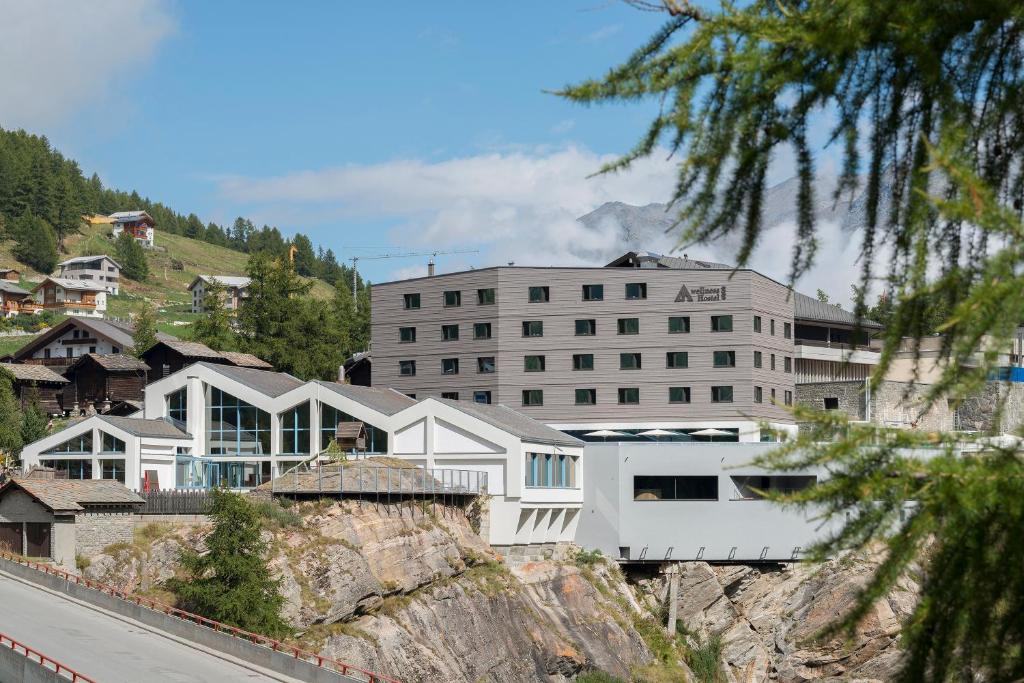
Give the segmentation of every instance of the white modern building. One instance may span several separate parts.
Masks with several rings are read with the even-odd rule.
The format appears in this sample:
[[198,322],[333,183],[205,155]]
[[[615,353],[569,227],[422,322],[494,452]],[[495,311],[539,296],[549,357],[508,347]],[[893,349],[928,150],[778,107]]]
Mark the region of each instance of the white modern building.
[[236,311],[248,296],[248,289],[251,282],[251,278],[240,276],[208,275],[200,275],[195,278],[188,288],[192,296],[192,313],[200,313],[204,312],[204,301],[211,284],[216,283],[224,289],[224,309],[231,311]]
[[305,382],[284,373],[198,362],[146,386],[144,409],[134,417],[92,416],[27,446],[21,455],[25,466],[50,466],[76,479],[117,479],[136,491],[148,488],[198,488],[223,485],[239,489],[253,488],[324,452],[331,445],[340,423],[358,421],[366,428],[366,454],[387,455],[431,468],[448,468],[486,473],[488,519],[484,538],[498,548],[547,545],[574,539],[583,498],[583,443],[506,407],[477,405],[433,398],[417,401],[396,391],[318,381]]
[[105,288],[107,292],[115,296],[119,294],[119,286],[121,266],[113,259],[106,255],[75,257],[64,261],[59,264],[59,277],[68,280],[77,280]]

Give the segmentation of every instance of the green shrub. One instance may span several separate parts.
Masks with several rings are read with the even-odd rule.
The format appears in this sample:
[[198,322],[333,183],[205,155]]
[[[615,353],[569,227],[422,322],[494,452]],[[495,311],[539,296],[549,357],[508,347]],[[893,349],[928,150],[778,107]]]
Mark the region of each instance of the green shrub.
[[587,551],[579,548],[571,557],[576,566],[581,568],[593,566],[604,562],[604,558],[600,550]]
[[621,679],[603,671],[594,669],[582,673],[576,677],[576,683],[627,683]]
[[705,639],[698,636],[691,636],[692,645],[688,645],[685,660],[699,683],[719,683],[725,680],[722,669],[721,663],[723,647],[721,636],[714,633]]
[[298,527],[302,525],[303,521],[301,515],[279,503],[272,500],[259,500],[252,503],[252,507],[265,523],[265,526],[280,528]]
[[75,560],[76,567],[80,572],[84,572],[91,564],[91,562],[89,558],[82,555],[76,555]]

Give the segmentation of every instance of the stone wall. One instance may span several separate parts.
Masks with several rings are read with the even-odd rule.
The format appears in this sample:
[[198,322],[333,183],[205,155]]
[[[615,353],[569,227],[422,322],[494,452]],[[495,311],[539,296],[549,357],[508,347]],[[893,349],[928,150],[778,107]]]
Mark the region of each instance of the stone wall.
[[860,380],[825,382],[797,384],[795,388],[795,400],[798,405],[822,411],[825,407],[824,400],[827,398],[838,398],[838,410],[846,414],[850,420],[865,420],[865,409],[864,382]]
[[134,520],[135,516],[132,511],[119,511],[89,511],[79,514],[76,518],[76,554],[88,557],[100,553],[105,548],[116,543],[131,543],[133,539]]

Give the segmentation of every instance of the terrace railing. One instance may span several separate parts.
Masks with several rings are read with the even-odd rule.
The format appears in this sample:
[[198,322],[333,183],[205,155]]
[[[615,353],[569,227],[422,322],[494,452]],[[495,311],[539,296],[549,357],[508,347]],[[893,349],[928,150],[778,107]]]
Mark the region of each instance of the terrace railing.
[[297,467],[270,482],[271,493],[290,494],[305,494],[374,495],[421,497],[430,496],[471,496],[487,494],[487,472],[444,468],[395,467],[364,460],[341,464],[325,464],[315,467],[305,466]]
[[149,515],[200,515],[208,513],[212,500],[212,494],[207,490],[163,490],[159,491],[141,492],[137,494],[147,502],[139,509],[138,514]]

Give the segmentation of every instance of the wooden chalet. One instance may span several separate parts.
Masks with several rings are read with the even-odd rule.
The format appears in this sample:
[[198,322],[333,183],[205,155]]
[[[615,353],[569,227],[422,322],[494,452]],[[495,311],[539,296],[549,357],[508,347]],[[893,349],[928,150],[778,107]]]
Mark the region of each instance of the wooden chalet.
[[39,365],[11,364],[0,364],[0,368],[8,372],[14,378],[13,385],[15,395],[22,410],[32,401],[33,387],[37,393],[38,404],[41,410],[50,415],[58,415],[63,413],[62,403],[63,391],[69,382],[66,378],[50,368]]
[[372,359],[370,351],[364,352],[357,352],[344,362],[344,377],[350,384],[360,386],[372,386],[371,382],[372,372]]
[[86,354],[64,372],[69,384],[65,387],[63,403],[66,410],[73,410],[76,405],[80,411],[91,405],[100,413],[108,412],[112,405],[124,401],[141,401],[144,397],[144,389],[150,367],[146,363],[132,356],[121,354],[102,355],[98,354]]
[[[69,317],[38,336],[11,355],[11,360],[16,363],[37,364],[61,367],[73,365],[82,356],[89,353],[104,355],[124,353],[134,345],[134,329],[130,324],[100,319]],[[157,340],[174,340],[175,337],[162,333],[157,333]]]
[[0,268],[0,280],[3,280],[16,283],[20,282],[20,277],[21,273],[19,270],[10,268]]
[[5,279],[0,279],[0,317],[7,318],[20,314],[33,314],[40,309],[30,292],[22,288],[15,283]]
[[201,343],[177,340],[162,340],[142,354],[142,359],[150,366],[149,381],[156,381],[196,362],[203,362],[259,369],[272,370],[274,366],[251,354],[225,351],[216,351]]

